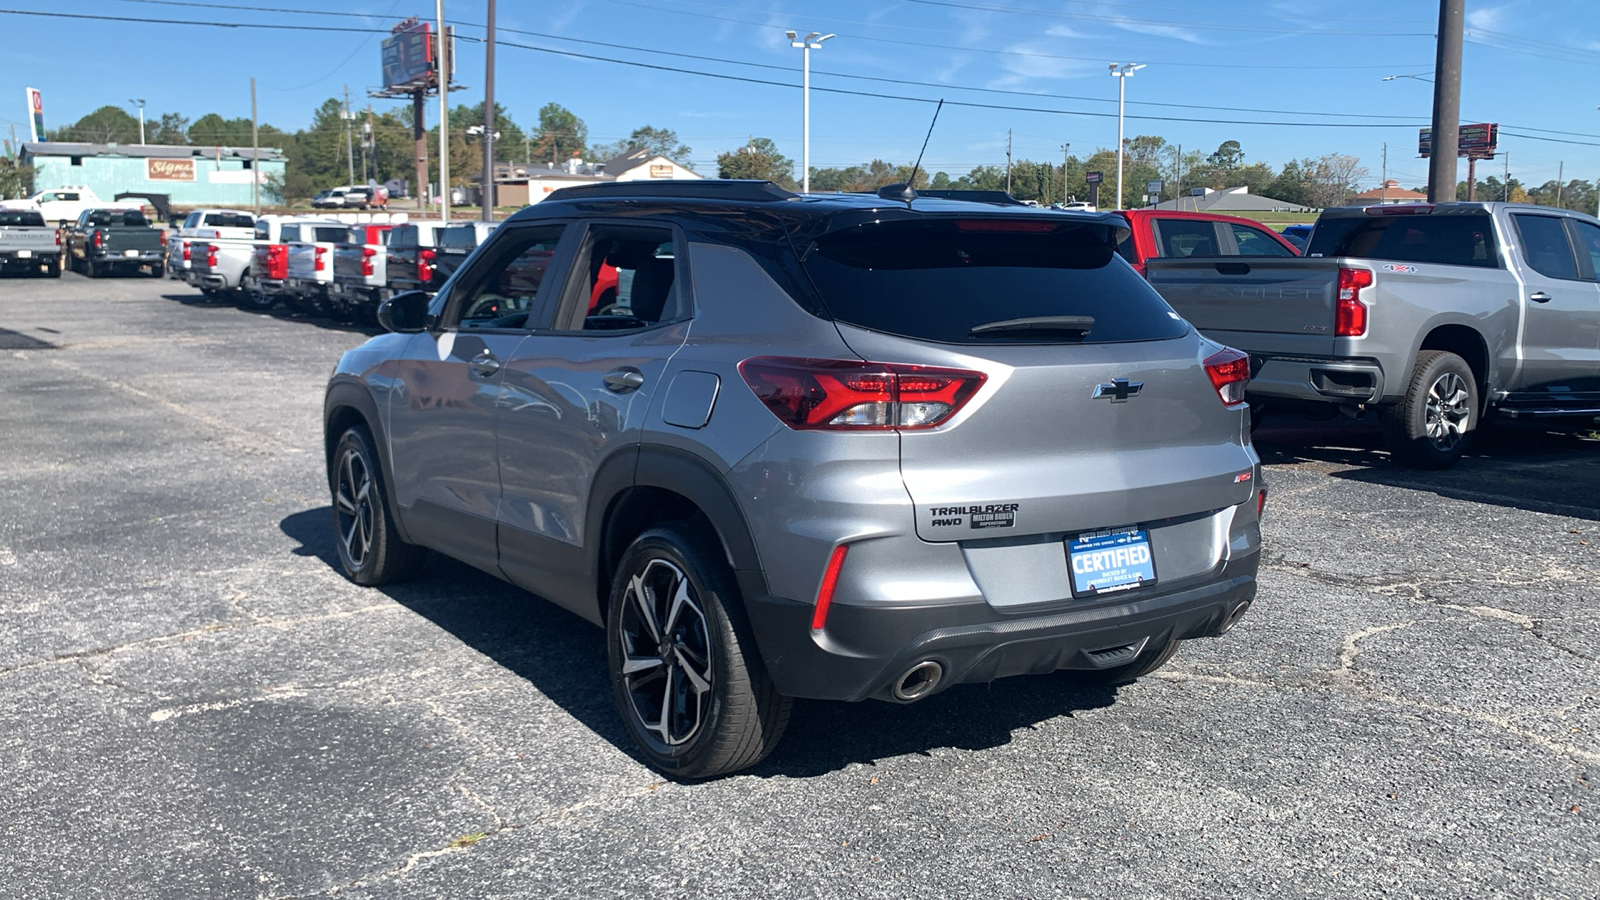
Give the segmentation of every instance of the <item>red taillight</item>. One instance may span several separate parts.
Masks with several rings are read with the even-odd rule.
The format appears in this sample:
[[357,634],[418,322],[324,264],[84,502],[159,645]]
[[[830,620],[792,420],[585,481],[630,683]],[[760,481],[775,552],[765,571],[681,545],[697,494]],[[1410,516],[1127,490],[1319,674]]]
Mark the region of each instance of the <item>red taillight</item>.
[[1267,496],[1267,491],[1265,487],[1261,487],[1257,493],[1258,519],[1262,516]]
[[62,243],[61,230],[58,228],[55,232],[55,242],[57,247],[61,247]]
[[183,262],[188,263],[191,261],[191,244],[187,241],[181,242],[182,258]]
[[160,239],[160,243],[162,247],[165,247],[167,243],[167,231],[163,229],[159,231]]
[[266,270],[268,279],[281,280],[287,277],[287,245],[267,245],[267,263]]
[[1380,216],[1419,215],[1431,214],[1435,207],[1429,204],[1390,204],[1364,208],[1365,215]]
[[1360,291],[1374,284],[1374,275],[1370,270],[1342,268],[1337,273],[1336,337],[1360,337],[1366,333],[1368,325],[1368,307],[1361,301]]
[[103,245],[103,238],[102,233],[98,230],[92,231],[92,243],[95,248],[101,248]]
[[794,429],[868,430],[921,429],[934,427],[950,419],[976,392],[987,378],[982,372],[934,367],[841,360],[758,357],[740,362],[739,371],[756,396],[784,423]]
[[368,278],[374,274],[374,266],[372,260],[376,253],[375,249],[371,247],[363,247],[362,252],[361,275]]
[[1008,219],[958,219],[955,223],[958,230],[964,232],[1043,233],[1053,233],[1060,225],[1056,222],[1010,218]]
[[314,270],[319,272],[325,269],[324,255],[327,249],[323,247],[316,247],[314,250]]
[[832,551],[819,588],[811,626],[813,630],[820,630],[825,626],[828,612],[847,551],[847,545],[840,545]]
[[1224,348],[1203,361],[1203,365],[1206,372],[1224,405],[1231,408],[1241,405],[1245,399],[1245,389],[1250,377],[1248,355],[1231,348]]
[[217,245],[206,245],[206,264],[208,268],[218,268]]
[[432,249],[425,248],[420,250],[417,265],[417,277],[421,285],[425,288],[433,280],[433,261],[436,257],[436,252]]

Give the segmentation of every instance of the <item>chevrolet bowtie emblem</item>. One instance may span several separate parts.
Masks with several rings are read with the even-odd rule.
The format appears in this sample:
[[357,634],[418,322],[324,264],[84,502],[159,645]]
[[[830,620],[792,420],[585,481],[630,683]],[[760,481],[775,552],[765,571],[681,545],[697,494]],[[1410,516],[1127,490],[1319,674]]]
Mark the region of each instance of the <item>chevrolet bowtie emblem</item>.
[[1114,402],[1122,402],[1139,393],[1143,387],[1143,382],[1132,382],[1124,378],[1115,378],[1110,382],[1097,385],[1093,394],[1093,398],[1107,398]]

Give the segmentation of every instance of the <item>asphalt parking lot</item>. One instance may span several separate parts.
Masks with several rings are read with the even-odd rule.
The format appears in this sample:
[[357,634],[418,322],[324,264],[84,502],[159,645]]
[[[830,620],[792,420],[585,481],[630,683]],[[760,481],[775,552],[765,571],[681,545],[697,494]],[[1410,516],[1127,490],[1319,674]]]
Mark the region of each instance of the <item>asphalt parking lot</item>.
[[1269,420],[1257,437],[1271,484],[1260,600],[1225,638],[1189,643],[1161,673],[1120,689],[1084,688],[1064,674],[958,687],[918,705],[801,703],[779,752],[751,772],[700,785],[665,783],[633,756],[611,700],[600,630],[467,567],[434,557],[422,582],[380,590],[357,588],[337,574],[320,453],[320,389],[337,355],[364,335],[332,323],[211,306],[176,281],[66,277],[0,280],[0,834],[0,896],[21,898],[562,897],[984,897],[1597,896],[1600,854],[1600,443],[1524,429],[1494,428],[1457,470],[1428,474],[1391,468],[1372,425]]

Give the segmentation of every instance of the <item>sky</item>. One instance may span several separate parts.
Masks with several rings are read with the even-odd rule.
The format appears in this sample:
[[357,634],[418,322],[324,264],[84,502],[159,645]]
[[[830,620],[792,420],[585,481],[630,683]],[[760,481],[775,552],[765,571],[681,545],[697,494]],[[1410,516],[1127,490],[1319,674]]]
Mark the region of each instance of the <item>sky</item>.
[[[1426,184],[1427,163],[1416,154],[1417,129],[1430,119],[1438,0],[599,0],[500,0],[495,97],[525,129],[545,103],[558,102],[585,120],[592,144],[619,140],[641,125],[671,128],[693,149],[687,161],[711,173],[717,155],[756,137],[769,137],[797,164],[802,156],[801,50],[790,48],[785,29],[837,34],[812,53],[812,165],[845,166],[880,158],[906,164],[917,156],[939,98],[947,101],[925,151],[924,168],[957,176],[980,164],[1005,165],[1008,133],[1014,159],[1059,160],[1065,143],[1076,157],[1117,144],[1117,79],[1107,76],[1110,63],[1145,63],[1127,82],[1126,135],[1149,134],[1209,152],[1228,139],[1240,141],[1247,161],[1272,163],[1335,152],[1358,156],[1375,187],[1384,171],[1407,187]],[[348,88],[359,105],[380,79],[380,32],[406,16],[434,17],[434,4],[421,0],[364,0],[340,5],[297,0],[178,2],[173,0],[11,0],[6,7],[55,15],[0,14],[0,128],[26,133],[25,86],[42,90],[47,126],[67,125],[98,107],[144,98],[148,114],[249,116],[249,77],[257,78],[260,120],[290,131],[305,126],[320,103]],[[1468,0],[1461,121],[1498,123],[1513,177],[1533,186],[1558,177],[1600,179],[1600,3],[1595,0]],[[456,103],[482,100],[486,0],[444,0],[445,18],[459,27]],[[1479,165],[1479,176],[1503,171],[1504,159]],[[186,22],[279,26],[222,28]]]

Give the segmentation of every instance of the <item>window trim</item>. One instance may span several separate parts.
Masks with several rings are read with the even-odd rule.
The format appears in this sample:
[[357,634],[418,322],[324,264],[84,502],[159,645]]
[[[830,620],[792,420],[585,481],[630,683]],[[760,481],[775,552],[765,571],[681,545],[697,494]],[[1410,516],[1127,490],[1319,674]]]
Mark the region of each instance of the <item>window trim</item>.
[[[1265,259],[1292,258],[1298,256],[1297,252],[1285,247],[1283,242],[1273,236],[1268,228],[1239,222],[1226,221],[1217,223],[1221,226],[1232,244],[1233,255],[1248,259]],[[1274,255],[1246,254],[1239,244],[1236,230],[1244,230],[1257,233],[1264,242],[1282,253]]]
[[[490,271],[509,263],[502,245],[518,243],[531,229],[558,227],[562,231],[536,298],[536,302],[565,282],[574,250],[574,235],[581,230],[579,224],[569,219],[546,219],[520,223],[514,227],[502,227],[495,229],[490,238],[473,251],[469,264],[457,270],[436,297],[436,303],[442,298],[434,317],[436,324],[431,330],[435,335],[447,332],[479,334],[520,334],[545,333],[549,329],[531,328],[484,328],[462,329],[457,318],[468,294],[467,285],[477,287]],[[558,304],[551,321],[559,321],[560,308]]]
[[[552,328],[538,332],[544,334],[592,338],[599,337],[630,337],[694,319],[696,312],[692,290],[685,296],[677,293],[691,283],[688,264],[687,237],[682,228],[675,223],[608,218],[596,218],[582,221],[578,238]],[[637,328],[610,330],[584,330],[582,326],[588,307],[587,271],[592,247],[591,235],[596,226],[609,227],[663,229],[671,233],[674,250],[674,265],[673,292],[685,300],[679,304],[683,315]]]

